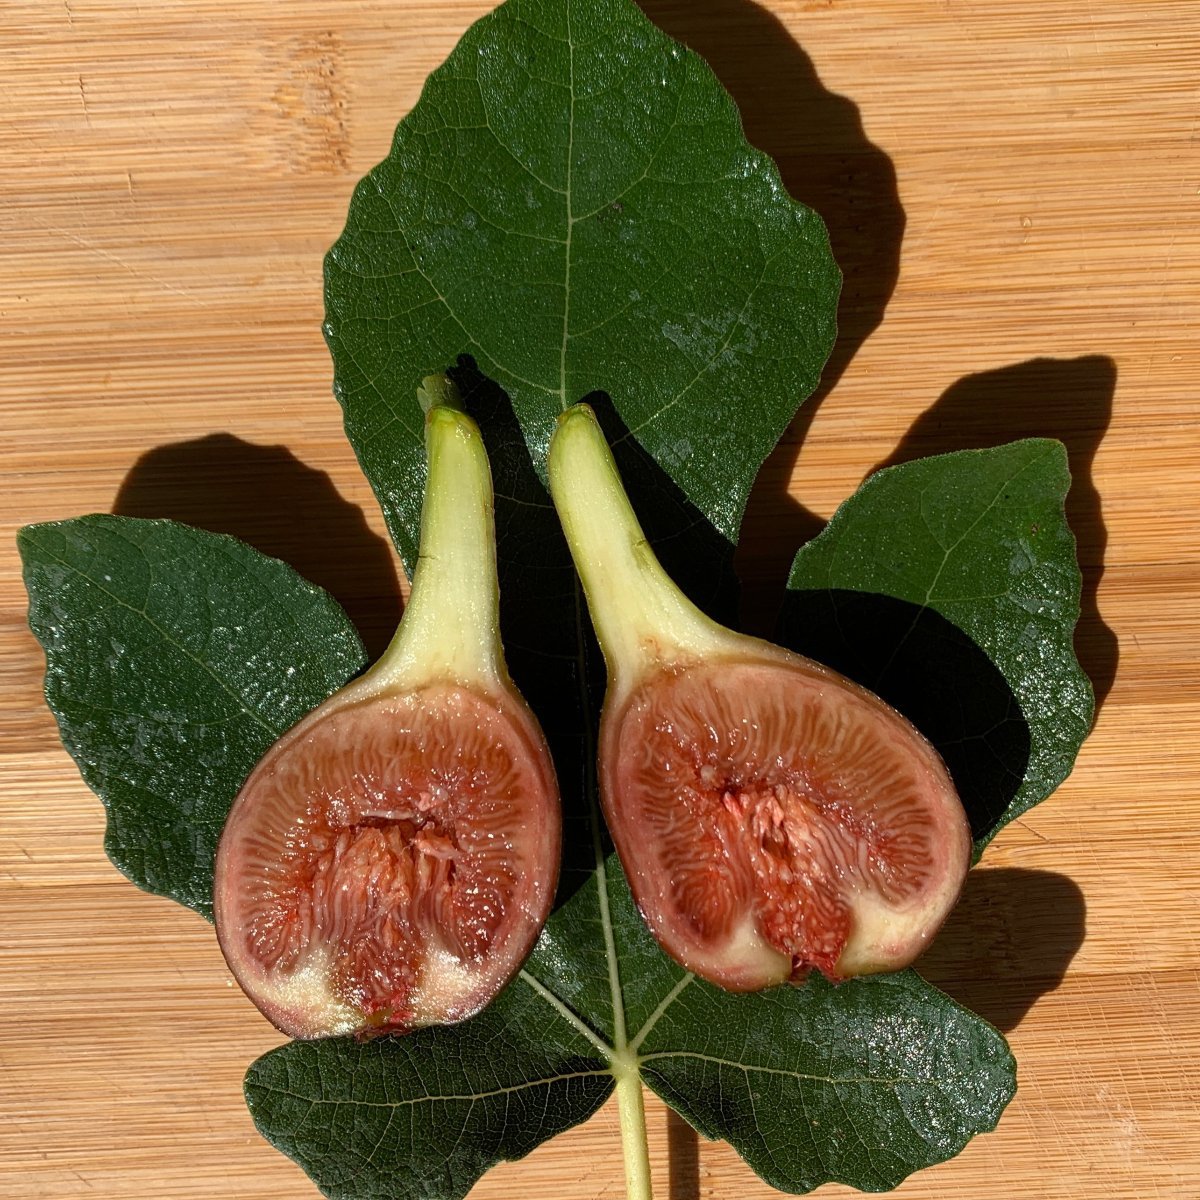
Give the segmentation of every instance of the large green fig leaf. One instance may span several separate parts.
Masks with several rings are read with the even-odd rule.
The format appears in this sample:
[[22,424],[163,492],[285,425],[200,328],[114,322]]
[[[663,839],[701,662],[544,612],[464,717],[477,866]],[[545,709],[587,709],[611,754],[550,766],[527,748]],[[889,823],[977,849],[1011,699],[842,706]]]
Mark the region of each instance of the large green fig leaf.
[[342,610],[324,591],[237,540],[167,521],[97,515],[23,528],[18,539],[30,601],[30,625],[47,653],[46,696],[66,747],[109,812],[105,847],[114,864],[138,885],[210,916],[214,849],[230,803],[255,762],[282,733],[363,666],[362,643]]
[[922,729],[946,759],[970,816],[978,853],[1000,828],[1049,795],[1069,773],[1094,716],[1091,685],[1075,657],[1072,638],[1080,607],[1081,576],[1063,505],[1070,483],[1065,447],[1054,440],[1030,439],[987,450],[957,452],[882,470],[841,506],[824,531],[796,554],[783,615],[783,639],[795,648],[834,666],[884,696]]
[[326,261],[326,330],[348,431],[406,562],[414,562],[423,463],[420,415],[413,382],[467,355],[508,393],[539,474],[556,413],[596,389],[611,395],[625,424],[722,535],[732,540],[757,469],[817,380],[833,342],[839,277],[821,219],[786,195],[774,162],[746,143],[735,106],[703,61],[655,28],[630,0],[510,0],[469,29],[397,130],[390,154],[356,188],[345,230]]

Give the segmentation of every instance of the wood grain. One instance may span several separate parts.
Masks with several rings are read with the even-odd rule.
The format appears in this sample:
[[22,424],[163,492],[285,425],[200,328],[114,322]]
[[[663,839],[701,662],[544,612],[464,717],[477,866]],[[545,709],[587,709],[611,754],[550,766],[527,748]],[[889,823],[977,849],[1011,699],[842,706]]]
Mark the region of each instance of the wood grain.
[[[1200,56],[1200,11],[1191,0],[774,0],[763,8],[743,0],[646,0],[654,17],[707,53],[743,107],[750,136],[779,158],[791,189],[823,210],[848,277],[842,340],[823,389],[770,460],[752,502],[740,562],[764,613],[794,549],[879,462],[1040,431],[1068,442],[1076,481],[1071,506],[1090,588],[1079,648],[1106,695],[1094,731],[1068,784],[998,838],[928,966],[937,982],[1010,1030],[1022,1087],[996,1133],[901,1187],[903,1197],[1192,1198],[1200,1194],[1200,1022],[1196,922],[1200,861],[1197,487],[1200,162],[1195,75]],[[181,909],[133,890],[103,859],[103,814],[64,752],[40,698],[41,654],[28,632],[12,534],[19,524],[120,507],[228,528],[325,576],[376,638],[395,614],[399,593],[378,510],[342,436],[321,334],[320,258],[341,227],[353,182],[385,153],[393,126],[483,2],[330,0],[252,6],[228,0],[7,0],[0,11],[5,66],[0,95],[0,400],[5,437],[0,621],[4,780],[0,848],[0,1195],[15,1197],[295,1197],[315,1194],[301,1172],[256,1137],[239,1094],[244,1065],[278,1040],[233,988],[207,925]],[[609,1107],[585,1126],[488,1175],[476,1196],[619,1197],[622,1188],[615,1113]],[[659,1197],[771,1196],[725,1146],[703,1144],[652,1100],[648,1116]],[[352,546],[357,569],[339,567],[338,542]]]

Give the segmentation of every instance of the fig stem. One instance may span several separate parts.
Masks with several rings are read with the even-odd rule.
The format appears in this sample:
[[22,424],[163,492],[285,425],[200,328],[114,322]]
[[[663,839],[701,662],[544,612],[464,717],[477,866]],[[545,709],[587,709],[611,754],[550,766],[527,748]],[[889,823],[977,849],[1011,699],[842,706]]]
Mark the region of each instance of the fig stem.
[[612,1068],[616,1083],[616,1089],[627,1193],[627,1200],[652,1200],[652,1183],[642,1086],[636,1055],[622,1054],[614,1058]]
[[417,393],[424,410],[428,476],[422,510],[418,561],[414,568],[411,592],[399,628],[383,656],[364,678],[384,688],[415,688],[435,681],[492,688],[507,681],[499,630],[499,594],[495,550],[493,495],[490,468],[478,425],[459,407],[458,393],[450,379],[429,376]]
[[450,408],[460,412],[463,410],[459,393],[453,382],[446,375],[432,375],[424,378],[417,392],[419,402],[423,413],[428,414],[433,407],[438,406]]
[[666,573],[651,548],[628,499],[609,446],[592,409],[581,402],[560,415],[549,449],[548,470],[551,493],[588,601],[589,609],[608,669],[611,689],[619,690],[622,683],[639,678],[649,666],[693,659],[718,652],[728,634],[692,603]]

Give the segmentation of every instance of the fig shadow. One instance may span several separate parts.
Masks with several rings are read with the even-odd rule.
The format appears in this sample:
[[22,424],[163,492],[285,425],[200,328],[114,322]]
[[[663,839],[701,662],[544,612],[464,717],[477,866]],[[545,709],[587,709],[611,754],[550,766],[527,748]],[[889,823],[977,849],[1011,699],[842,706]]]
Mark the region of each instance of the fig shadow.
[[927,980],[1007,1034],[1016,1028],[1040,997],[1057,989],[1086,935],[1086,903],[1080,888],[1066,876],[1052,872],[1013,868],[982,868],[969,872],[961,898],[929,950],[916,962],[916,970]]
[[[507,392],[479,369],[473,358],[464,354],[448,372],[461,393],[464,407],[478,422],[491,463],[494,487],[501,631],[509,673],[540,721],[555,761],[563,802],[564,848],[557,908],[589,878],[596,864],[588,798],[594,775],[594,729],[585,732],[585,695],[593,726],[603,698],[605,670],[568,549],[546,486],[537,471]],[[737,620],[738,592],[731,545],[632,436],[606,393],[586,396],[609,440],[635,510],[664,566],[697,605],[728,624]],[[606,831],[601,831],[602,849],[611,850]]]
[[143,518],[167,518],[214,532],[232,535],[266,554],[285,561],[302,576],[325,589],[341,604],[358,630],[371,661],[380,655],[394,633],[403,606],[391,546],[370,529],[361,510],[341,497],[328,474],[304,464],[284,446],[257,445],[223,432],[196,439],[157,447],[143,454],[128,472],[112,504],[113,514]]
[[938,750],[952,777],[976,840],[993,832],[1023,782],[1031,753],[1031,731],[1018,701],[1000,670],[967,634],[931,608],[881,594],[840,589],[787,591],[781,612],[779,635],[783,645],[829,666],[872,691],[906,716]]

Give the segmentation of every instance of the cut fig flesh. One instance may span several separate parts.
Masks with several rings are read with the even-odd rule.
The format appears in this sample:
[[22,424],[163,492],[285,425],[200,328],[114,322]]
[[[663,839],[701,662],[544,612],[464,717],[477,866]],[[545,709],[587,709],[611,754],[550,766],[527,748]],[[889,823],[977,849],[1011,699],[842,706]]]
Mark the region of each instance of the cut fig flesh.
[[802,977],[814,966],[831,978],[904,967],[918,955],[954,904],[969,863],[970,843],[965,814],[940,757],[906,720],[873,695],[819,665],[752,639],[736,639],[754,653],[652,669],[603,720],[600,769],[604,811],[639,908],[661,945],[683,966],[729,990],[751,990]]
[[462,1020],[482,1008],[519,969],[550,910],[559,850],[558,794],[544,740],[521,702],[506,694],[490,695],[462,686],[432,684],[412,693],[378,695],[319,709],[278,742],[251,774],[231,810],[219,847],[215,883],[215,918],[223,951],[241,986],[275,1025],[297,1039],[348,1033],[382,1033]]

